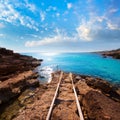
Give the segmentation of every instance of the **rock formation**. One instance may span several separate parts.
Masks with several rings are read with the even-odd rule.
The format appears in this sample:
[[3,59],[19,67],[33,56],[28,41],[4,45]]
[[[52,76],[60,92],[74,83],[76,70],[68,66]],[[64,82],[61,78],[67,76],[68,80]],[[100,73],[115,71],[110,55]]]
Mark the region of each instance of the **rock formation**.
[[11,50],[8,50],[4,48],[0,48],[0,104],[1,104],[8,101],[12,98],[18,95],[19,94],[27,87],[39,85],[39,81],[36,79],[38,76],[38,74],[33,72],[32,70],[33,70],[39,65],[40,65],[42,60],[38,60],[34,58],[28,56],[17,54],[19,53],[15,53]]
[[118,50],[105,51],[99,52],[101,54],[105,57],[109,56],[115,58],[116,59],[120,59],[120,49],[116,49]]
[[5,48],[0,48],[0,81],[3,81],[17,74],[21,73],[25,71],[32,70],[39,65],[41,64],[39,63],[43,60],[38,60],[32,57],[18,54],[19,53],[14,53],[14,52],[10,50],[6,50]]
[[[84,117],[85,120],[119,120],[120,118],[120,97],[119,99],[120,93],[118,92],[120,89],[118,88],[115,89],[114,86],[103,80],[98,78],[94,78],[89,76],[79,75],[73,75],[73,79],[75,84],[75,86],[80,103],[81,104]],[[59,74],[57,71],[57,73],[53,73],[51,83],[45,85],[47,86],[41,89],[40,87],[38,90],[35,94],[36,94],[36,97],[34,97],[34,102],[31,104],[26,105],[26,108],[21,110],[13,119],[16,120],[22,120],[20,119],[27,120],[36,119],[41,120],[45,120],[52,100],[57,86]],[[65,100],[61,101],[57,99],[54,105],[54,108],[51,119],[53,120],[60,119],[62,120],[67,119],[69,120],[76,119],[77,110],[76,106],[74,106],[73,100],[65,101],[70,98],[68,98],[68,97],[72,91],[72,88],[70,92],[67,96],[66,94],[63,96]],[[69,85],[65,86],[61,85],[63,86],[61,88],[64,95],[64,90],[66,93],[66,90],[70,87]],[[112,96],[110,91],[114,91],[114,92],[113,96]],[[43,90],[43,94],[39,94],[41,90]],[[68,74],[66,73],[63,75],[65,76]],[[99,82],[100,84],[102,86],[99,86]],[[114,94],[117,94],[117,96],[115,95],[114,97]],[[62,105],[61,103],[63,102],[64,104]],[[74,115],[74,119],[73,117]]]
[[92,76],[87,76],[81,75],[83,76],[75,76],[76,89],[78,89],[78,95],[82,96],[81,97],[80,101],[81,101],[83,110],[84,118],[85,116],[86,120],[119,120],[120,118],[120,88],[117,88],[111,84],[106,81],[99,78],[91,77]]
[[[0,100],[0,104],[5,103],[10,100],[16,97],[18,105],[16,107],[16,102],[11,108],[8,104],[7,109],[5,114],[2,110],[3,113],[0,114],[0,119],[9,120],[45,120],[56,89],[59,78],[60,72],[56,72],[52,74],[52,80],[49,84],[47,83],[43,85],[39,83],[37,79],[38,75],[38,74],[33,72],[32,70],[39,65],[42,60],[38,60],[34,58],[22,55],[15,53],[12,52],[14,51],[3,49],[5,48],[0,48]],[[106,81],[99,78],[91,77],[92,76],[79,75],[73,74],[73,80],[75,84],[75,88],[77,92],[78,98],[82,108],[83,115],[85,120],[120,120],[120,88],[114,86]],[[59,97],[64,99],[60,101],[58,98],[56,102],[55,101],[53,114],[51,117],[52,120],[60,119],[67,120],[65,119],[71,120],[71,118],[74,119],[78,119],[78,113],[77,109],[73,100],[70,100],[70,95],[72,95],[72,87],[68,84],[67,79],[65,79],[59,92],[61,93]],[[27,95],[21,95],[25,92],[22,92],[24,89],[32,86],[39,86],[34,91],[27,93],[25,94]],[[64,80],[68,74],[69,73],[64,73],[63,80]],[[69,95],[69,99],[68,101],[68,97]],[[64,103],[63,105],[61,104]],[[1,113],[1,108],[0,111]]]

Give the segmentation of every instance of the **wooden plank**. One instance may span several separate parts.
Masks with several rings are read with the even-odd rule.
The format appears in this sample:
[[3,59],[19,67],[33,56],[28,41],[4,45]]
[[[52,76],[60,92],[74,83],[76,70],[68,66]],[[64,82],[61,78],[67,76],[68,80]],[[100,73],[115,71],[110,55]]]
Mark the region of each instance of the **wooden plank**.
[[58,93],[59,88],[63,74],[63,72],[61,72],[59,79],[59,80],[55,93],[50,107],[47,115],[46,120],[50,120],[51,115],[54,104],[56,98]]
[[72,82],[73,89],[75,96],[77,106],[80,119],[80,120],[84,120],[84,119],[81,108],[80,103],[77,96],[77,92],[76,92],[75,88],[72,77],[72,73],[69,74],[69,75]]

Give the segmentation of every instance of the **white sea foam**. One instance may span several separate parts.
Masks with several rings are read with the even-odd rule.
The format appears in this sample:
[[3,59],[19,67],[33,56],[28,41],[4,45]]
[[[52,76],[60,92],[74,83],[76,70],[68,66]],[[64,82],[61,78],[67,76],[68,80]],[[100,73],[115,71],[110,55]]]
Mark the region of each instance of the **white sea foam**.
[[50,66],[45,66],[39,69],[39,73],[41,77],[42,78],[49,83],[50,83],[52,78],[51,74],[53,73],[53,68]]

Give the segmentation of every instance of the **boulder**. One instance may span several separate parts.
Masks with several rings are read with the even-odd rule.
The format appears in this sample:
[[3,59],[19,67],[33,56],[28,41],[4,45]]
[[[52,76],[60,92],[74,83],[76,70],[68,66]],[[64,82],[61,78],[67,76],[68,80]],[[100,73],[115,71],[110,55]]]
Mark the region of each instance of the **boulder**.
[[42,61],[41,59],[39,60],[36,59],[30,56],[21,55],[18,53],[14,53],[12,50],[8,50],[4,48],[0,48],[0,63],[1,61],[0,70],[0,80],[2,81],[6,80],[12,76],[23,72],[26,71],[32,70],[36,67],[40,65]]
[[120,59],[120,49],[115,49],[117,50],[106,51],[98,52],[101,54],[105,57],[109,56],[115,58],[116,59]]
[[39,86],[39,81],[37,80],[38,74],[39,73],[33,73],[32,70],[33,70],[38,66],[40,65],[42,60],[37,60],[37,59],[30,56],[22,55],[18,53],[14,53],[12,50],[8,50],[4,48],[0,48],[0,64],[1,62],[0,69],[0,82],[0,104],[8,101],[12,98],[20,94],[26,87]]
[[119,88],[117,88],[112,85],[106,81],[99,78],[87,77],[86,80],[87,85],[88,85],[93,88],[95,89],[99,89],[101,91],[105,94],[114,99],[115,100],[120,101],[120,95],[118,91],[119,91]]
[[18,95],[27,87],[37,87],[39,86],[39,82],[36,78],[36,74],[31,71],[27,71],[27,72],[22,73],[5,81],[0,84],[0,102],[3,103],[8,101],[12,98]]
[[87,112],[88,116],[89,119],[92,120],[120,120],[120,104],[119,102],[115,102],[115,101],[107,97],[101,93],[96,91],[90,91],[84,96],[83,101],[83,105],[85,108]]

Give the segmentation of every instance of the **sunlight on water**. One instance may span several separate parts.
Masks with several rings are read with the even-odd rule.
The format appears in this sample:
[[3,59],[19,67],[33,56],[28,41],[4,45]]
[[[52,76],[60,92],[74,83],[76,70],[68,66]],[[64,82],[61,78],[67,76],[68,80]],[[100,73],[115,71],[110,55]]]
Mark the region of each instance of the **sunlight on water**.
[[47,61],[52,61],[52,58],[47,58]]
[[52,67],[48,66],[43,66],[45,67],[40,67],[39,66],[38,71],[40,75],[40,79],[44,79],[43,80],[48,82],[48,84],[51,80],[51,73],[53,73],[53,71]]
[[52,56],[59,55],[59,53],[41,53],[41,55],[46,56]]
[[45,72],[44,73],[47,79],[45,80],[44,78],[44,81],[49,81],[48,77],[52,77],[50,75],[53,71],[58,70],[56,69],[62,70],[66,72],[72,72],[74,73],[88,75],[100,77],[114,83],[120,83],[120,60],[118,60],[110,58],[103,58],[101,55],[93,53],[41,53],[37,54],[33,53],[35,54],[29,54],[39,59],[43,59],[42,65],[39,68],[38,66],[39,70],[39,71],[41,75],[41,71],[40,69],[44,69]]

